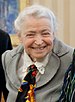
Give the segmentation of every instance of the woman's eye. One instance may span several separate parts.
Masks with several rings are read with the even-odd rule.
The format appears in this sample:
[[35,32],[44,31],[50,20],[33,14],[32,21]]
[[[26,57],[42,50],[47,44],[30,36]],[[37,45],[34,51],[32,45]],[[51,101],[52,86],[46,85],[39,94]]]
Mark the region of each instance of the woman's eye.
[[33,34],[28,34],[25,36],[29,37],[33,37],[35,35]]
[[46,32],[41,34],[44,36],[50,36],[50,33],[48,32]]

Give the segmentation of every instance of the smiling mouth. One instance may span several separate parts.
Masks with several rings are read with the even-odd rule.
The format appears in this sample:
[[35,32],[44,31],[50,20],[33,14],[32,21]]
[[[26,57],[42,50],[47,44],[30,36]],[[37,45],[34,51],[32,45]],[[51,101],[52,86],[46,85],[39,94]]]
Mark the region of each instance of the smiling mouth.
[[33,49],[38,50],[42,50],[47,47],[45,46],[41,47],[30,47]]

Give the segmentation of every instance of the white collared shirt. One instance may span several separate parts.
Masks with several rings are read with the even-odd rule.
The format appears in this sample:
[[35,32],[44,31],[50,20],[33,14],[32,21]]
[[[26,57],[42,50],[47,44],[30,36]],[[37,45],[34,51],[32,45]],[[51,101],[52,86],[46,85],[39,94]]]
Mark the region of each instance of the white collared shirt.
[[18,67],[19,68],[17,72],[18,72],[18,76],[21,81],[23,80],[27,73],[27,68],[31,65],[33,64],[36,65],[36,66],[38,70],[38,72],[36,78],[36,82],[39,81],[39,80],[41,76],[41,75],[45,73],[45,66],[47,65],[49,58],[50,55],[49,54],[40,62],[33,62],[24,50],[24,53],[23,53],[19,62]]

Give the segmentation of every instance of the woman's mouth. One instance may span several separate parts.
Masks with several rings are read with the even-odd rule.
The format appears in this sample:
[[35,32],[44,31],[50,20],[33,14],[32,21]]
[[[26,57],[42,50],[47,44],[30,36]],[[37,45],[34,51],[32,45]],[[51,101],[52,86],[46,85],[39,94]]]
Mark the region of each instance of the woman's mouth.
[[41,46],[43,47],[31,47],[32,49],[39,50],[44,50],[42,49],[46,48],[46,46]]

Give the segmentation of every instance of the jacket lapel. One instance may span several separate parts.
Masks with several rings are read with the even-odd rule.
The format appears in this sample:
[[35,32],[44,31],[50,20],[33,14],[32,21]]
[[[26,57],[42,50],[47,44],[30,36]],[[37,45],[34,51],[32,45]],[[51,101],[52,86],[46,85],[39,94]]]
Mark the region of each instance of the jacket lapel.
[[[10,82],[10,84],[11,82],[13,86],[18,89],[20,87],[21,83],[19,79],[17,73],[18,67],[17,63],[18,64],[20,57],[23,51],[23,47],[22,46],[17,49],[19,50],[13,51],[13,49],[11,54],[13,55],[10,56],[10,60],[8,64],[8,66],[6,70],[8,76],[7,76]],[[16,53],[17,51],[17,55]],[[13,60],[14,60],[14,61],[13,62]],[[15,79],[15,80],[14,81],[14,79]],[[17,83],[17,84],[16,85],[16,83]]]
[[42,86],[46,84],[51,81],[57,72],[60,66],[60,61],[59,57],[54,54],[53,53],[50,57],[49,61],[45,69],[46,69],[45,72],[45,74],[41,75],[40,81],[37,82],[37,88]]

